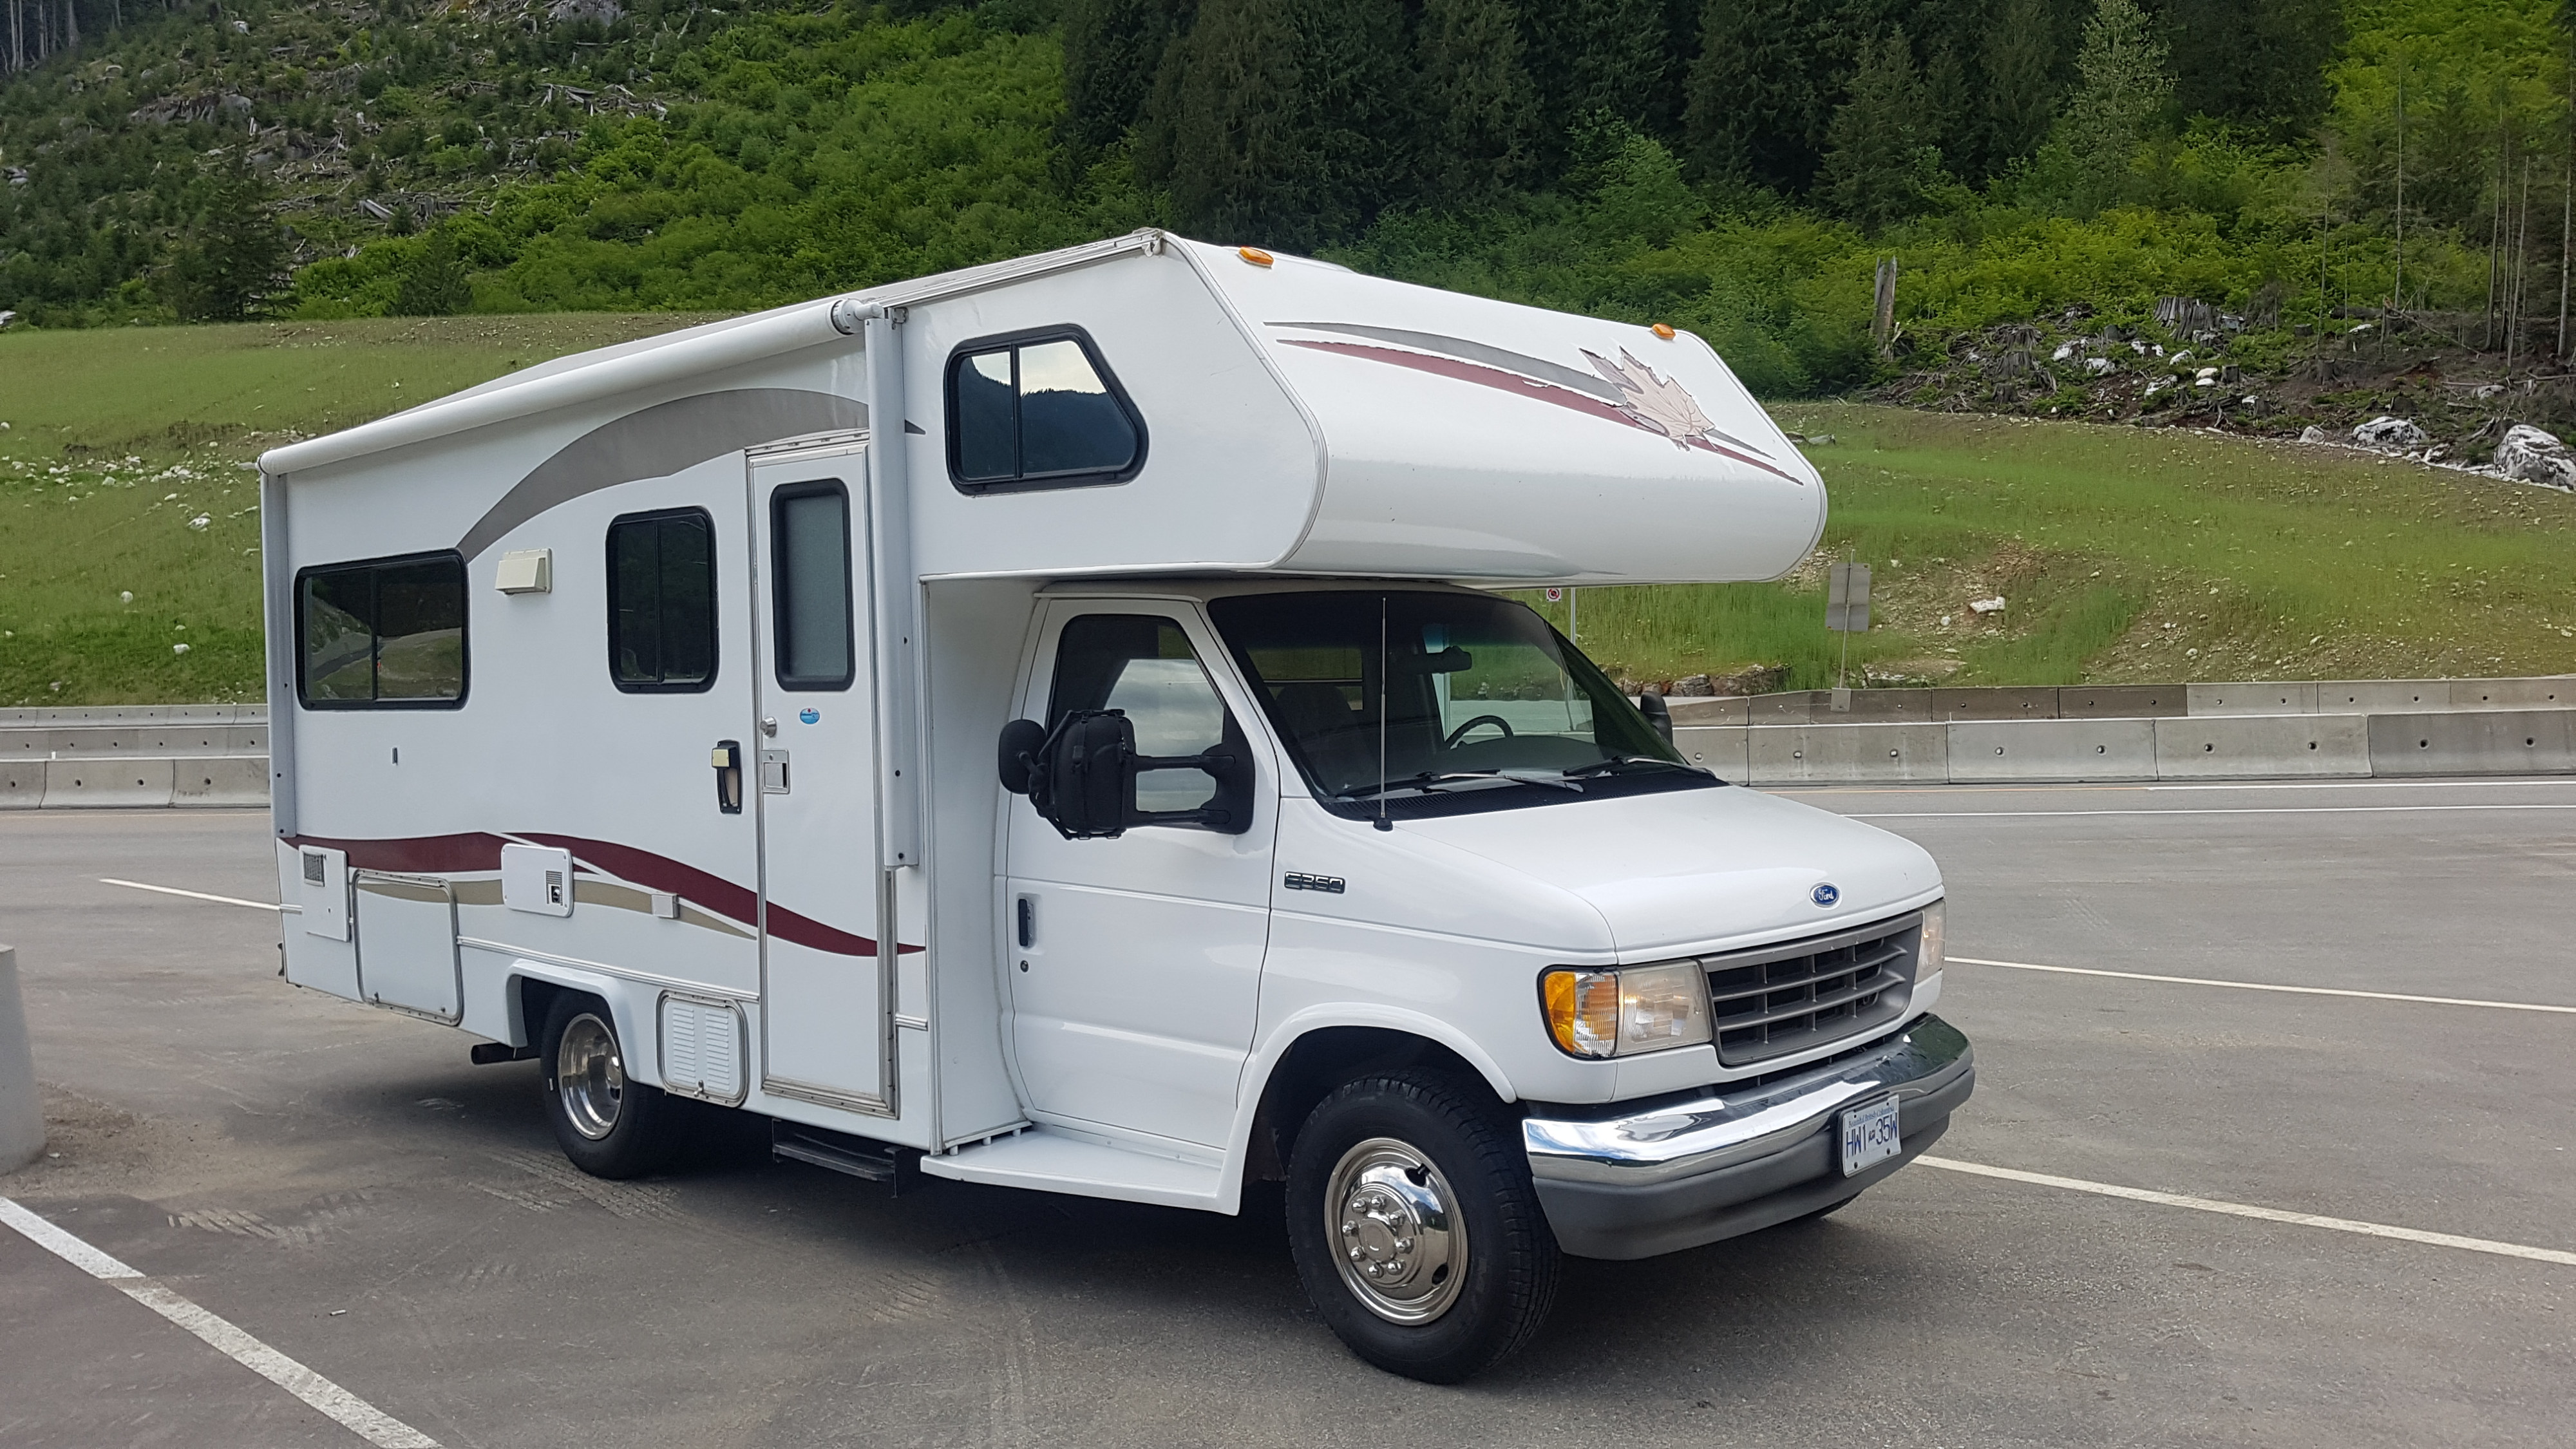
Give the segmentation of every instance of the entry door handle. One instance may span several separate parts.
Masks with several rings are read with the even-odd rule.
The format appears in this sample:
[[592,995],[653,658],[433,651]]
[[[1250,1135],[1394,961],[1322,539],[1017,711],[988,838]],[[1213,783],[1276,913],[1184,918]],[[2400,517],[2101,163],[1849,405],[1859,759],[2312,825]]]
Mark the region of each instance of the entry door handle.
[[717,804],[721,813],[740,814],[743,807],[743,748],[738,740],[722,740],[713,747],[711,762],[715,774]]

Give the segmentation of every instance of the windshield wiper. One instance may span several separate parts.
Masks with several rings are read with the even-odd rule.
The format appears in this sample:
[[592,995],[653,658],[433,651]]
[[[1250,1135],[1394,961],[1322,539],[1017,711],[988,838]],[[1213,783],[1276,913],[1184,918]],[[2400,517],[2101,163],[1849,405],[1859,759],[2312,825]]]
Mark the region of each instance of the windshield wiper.
[[1569,780],[1602,774],[1622,766],[1636,765],[1698,773],[1689,766],[1651,756],[1624,755],[1569,769],[1561,773]]
[[1428,793],[1445,786],[1475,783],[1507,783],[1543,785],[1582,793],[1582,786],[1565,777],[1563,772],[1508,768],[1480,771],[1421,772],[1415,775],[1387,781],[1381,789],[1364,791],[1356,789],[1339,792],[1335,799],[1358,802],[1370,801],[1404,790],[1413,790]]

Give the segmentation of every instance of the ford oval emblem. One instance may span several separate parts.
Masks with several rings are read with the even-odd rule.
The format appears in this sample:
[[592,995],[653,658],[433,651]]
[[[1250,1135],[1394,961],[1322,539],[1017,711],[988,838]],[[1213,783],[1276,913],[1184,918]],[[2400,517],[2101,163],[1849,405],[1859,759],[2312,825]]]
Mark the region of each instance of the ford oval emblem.
[[1839,892],[1836,886],[1828,883],[1816,885],[1811,891],[1811,898],[1815,905],[1821,908],[1830,908],[1838,902]]

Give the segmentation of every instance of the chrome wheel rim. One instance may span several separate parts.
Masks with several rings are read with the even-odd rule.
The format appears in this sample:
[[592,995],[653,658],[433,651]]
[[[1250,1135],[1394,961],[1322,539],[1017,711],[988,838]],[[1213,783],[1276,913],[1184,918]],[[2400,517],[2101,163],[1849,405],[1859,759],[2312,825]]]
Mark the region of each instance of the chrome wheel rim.
[[568,1120],[584,1138],[597,1141],[608,1136],[617,1126],[625,1082],[616,1038],[606,1023],[594,1014],[584,1012],[567,1025],[559,1043],[555,1065],[556,1089]]
[[1326,1236],[1342,1281],[1353,1297],[1378,1317],[1397,1324],[1416,1325],[1435,1321],[1453,1305],[1465,1283],[1468,1247],[1466,1230],[1455,1193],[1432,1160],[1412,1146],[1392,1138],[1370,1138],[1349,1147],[1331,1173],[1324,1201]]

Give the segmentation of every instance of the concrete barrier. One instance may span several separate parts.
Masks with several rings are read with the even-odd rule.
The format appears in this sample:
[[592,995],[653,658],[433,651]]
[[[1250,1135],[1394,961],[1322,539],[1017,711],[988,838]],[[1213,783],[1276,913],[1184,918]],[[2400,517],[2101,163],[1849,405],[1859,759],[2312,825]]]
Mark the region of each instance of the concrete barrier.
[[2420,712],[2447,709],[2451,698],[2450,681],[2319,681],[2315,686],[2317,711],[2329,714],[2366,714]]
[[1948,721],[2051,719],[2058,717],[2058,689],[2054,687],[1987,687],[1979,688],[1937,688],[1929,691],[1933,719]]
[[56,760],[45,762],[44,808],[113,808],[166,807],[172,803],[175,775],[172,760],[166,757],[93,760]]
[[0,759],[0,809],[18,809],[35,808],[41,805],[44,793],[45,763],[41,760]]
[[2368,745],[2372,774],[2385,777],[2501,774],[2512,775],[2576,772],[2576,731],[2566,710],[2524,711],[2464,710],[2437,713],[2376,715],[2368,718]]
[[2158,776],[2154,721],[2146,719],[1959,722],[1948,725],[1948,778],[1954,782],[2154,780]]
[[240,704],[130,705],[14,707],[0,708],[0,727],[85,724],[122,725],[172,721],[210,721],[226,723],[265,723],[269,717],[265,703]]
[[1750,700],[1746,697],[1668,697],[1666,702],[1675,727],[1728,726],[1741,726],[1749,723]]
[[0,1174],[12,1171],[35,1159],[44,1149],[45,1129],[32,1060],[30,1033],[27,1029],[14,949],[0,944]]
[[1800,691],[1754,696],[1749,701],[1749,723],[1756,725],[1807,723],[1821,704],[1821,691]]
[[1756,727],[1748,729],[1748,781],[1752,784],[1942,782],[1948,778],[1947,729],[1938,724],[1858,724]]
[[2188,715],[2195,716],[2314,714],[2318,712],[2318,686],[2310,682],[2270,683],[2197,683],[2186,687]]
[[270,798],[269,760],[264,756],[223,756],[172,759],[173,783],[170,805],[182,807],[255,807],[268,805]]
[[2124,718],[2137,719],[2184,715],[2189,712],[2185,685],[2174,684],[2134,686],[2066,686],[2059,688],[2058,716],[2062,719]]
[[2453,710],[2554,709],[2576,707],[2576,678],[2513,678],[2451,681],[2450,704]]
[[1851,723],[1934,722],[1937,717],[1933,707],[1933,691],[1926,689],[1856,689],[1848,691],[1845,709],[1838,710],[1833,707],[1833,695],[1828,691],[1811,711],[1810,721],[1816,723]]
[[73,759],[135,756],[265,754],[269,732],[265,724],[240,725],[222,722],[180,721],[131,727],[95,725],[31,727],[0,726],[0,759]]
[[1673,735],[1676,746],[1692,764],[1704,766],[1731,783],[1749,780],[1749,729],[1743,725],[1677,727]]
[[2264,716],[2169,718],[2154,720],[2158,779],[2348,777],[2368,777],[2372,771],[2366,718],[2347,715],[2276,715]]

